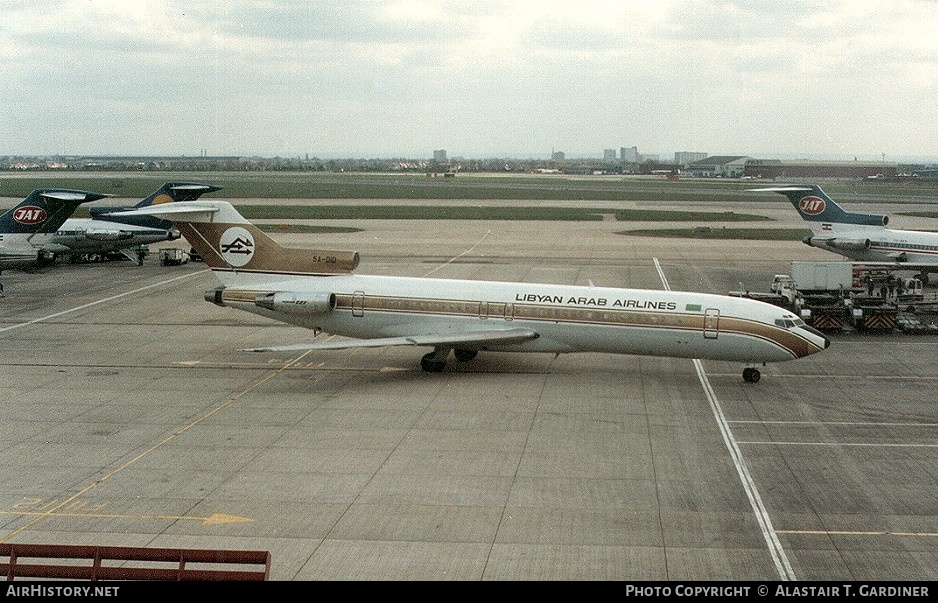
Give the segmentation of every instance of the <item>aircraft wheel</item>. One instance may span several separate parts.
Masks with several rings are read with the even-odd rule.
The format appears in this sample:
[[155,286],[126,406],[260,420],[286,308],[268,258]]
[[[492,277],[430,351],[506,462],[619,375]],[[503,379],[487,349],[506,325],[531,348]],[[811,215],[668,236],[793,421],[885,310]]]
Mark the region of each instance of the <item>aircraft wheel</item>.
[[445,359],[438,359],[433,351],[423,356],[421,360],[421,368],[427,372],[441,372],[445,366]]
[[477,356],[478,350],[463,349],[457,348],[454,350],[454,354],[457,360],[464,362],[472,360]]
[[761,375],[759,370],[751,367],[748,367],[743,370],[743,377],[744,381],[751,383],[757,383],[760,379]]

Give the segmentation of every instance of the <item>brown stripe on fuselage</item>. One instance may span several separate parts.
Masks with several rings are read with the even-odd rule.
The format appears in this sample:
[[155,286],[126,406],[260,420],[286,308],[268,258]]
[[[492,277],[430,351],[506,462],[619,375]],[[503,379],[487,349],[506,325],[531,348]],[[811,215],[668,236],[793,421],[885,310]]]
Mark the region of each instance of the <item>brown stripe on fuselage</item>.
[[[575,323],[609,326],[639,327],[703,332],[705,320],[704,314],[621,309],[588,308],[464,300],[419,298],[365,295],[357,298],[354,307],[363,311],[372,311],[501,319]],[[787,328],[742,318],[720,315],[714,332],[721,334],[738,334],[768,341],[788,351],[793,357],[800,358],[817,351],[817,346]],[[336,294],[336,310],[353,310],[353,294]],[[493,313],[493,308],[501,313]]]
[[237,270],[271,272],[282,272],[296,274],[348,274],[358,266],[359,258],[358,252],[322,250],[284,247],[280,245],[255,226],[251,224],[194,223],[180,222],[175,225],[189,243],[193,246],[210,268],[225,269],[231,268],[218,251],[222,235],[230,228],[235,227],[246,229],[254,239],[254,247],[251,259],[242,266],[233,269]]
[[741,318],[720,316],[719,329],[721,333],[726,331],[738,333],[760,338],[774,343],[779,346],[788,350],[798,359],[817,351],[816,346],[807,340],[786,328]]

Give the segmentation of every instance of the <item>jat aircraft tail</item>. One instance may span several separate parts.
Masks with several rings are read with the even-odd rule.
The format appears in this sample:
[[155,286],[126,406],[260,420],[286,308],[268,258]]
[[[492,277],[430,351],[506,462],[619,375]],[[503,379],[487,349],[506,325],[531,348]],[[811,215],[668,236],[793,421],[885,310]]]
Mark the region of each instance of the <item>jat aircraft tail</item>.
[[282,247],[256,226],[247,221],[230,203],[222,201],[193,201],[158,205],[132,210],[131,215],[152,215],[170,220],[223,282],[231,282],[242,274],[267,275],[330,275],[351,273],[359,263],[359,253],[344,251],[325,251]]
[[749,190],[764,192],[775,192],[785,195],[797,210],[803,219],[811,223],[812,228],[815,232],[831,230],[833,225],[868,226],[878,226],[885,227],[888,223],[888,216],[875,214],[850,213],[845,211],[836,203],[817,185],[787,185],[784,186],[754,189]]
[[62,189],[36,189],[14,208],[0,216],[0,233],[9,234],[39,234],[56,232],[74,212],[80,204],[104,198],[109,195],[78,190]]

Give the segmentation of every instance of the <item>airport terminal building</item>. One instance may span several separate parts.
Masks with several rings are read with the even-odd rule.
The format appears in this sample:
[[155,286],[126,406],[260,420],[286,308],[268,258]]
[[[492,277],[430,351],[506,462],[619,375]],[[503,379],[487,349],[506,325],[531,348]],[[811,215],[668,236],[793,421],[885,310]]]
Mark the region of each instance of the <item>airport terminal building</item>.
[[822,161],[800,160],[758,159],[748,158],[745,163],[744,175],[755,178],[772,179],[799,178],[845,178],[894,177],[898,174],[898,164],[894,162],[874,161]]

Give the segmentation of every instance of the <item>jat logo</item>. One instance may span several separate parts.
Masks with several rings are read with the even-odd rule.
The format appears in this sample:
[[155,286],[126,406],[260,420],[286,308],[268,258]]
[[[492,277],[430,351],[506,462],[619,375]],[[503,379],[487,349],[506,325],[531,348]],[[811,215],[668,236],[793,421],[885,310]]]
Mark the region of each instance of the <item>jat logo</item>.
[[801,211],[806,214],[814,216],[823,213],[826,208],[826,203],[822,198],[815,196],[807,196],[800,199],[799,206]]
[[13,218],[15,221],[25,225],[34,225],[43,222],[47,216],[46,211],[42,208],[35,206],[24,206],[15,210],[13,214]]

